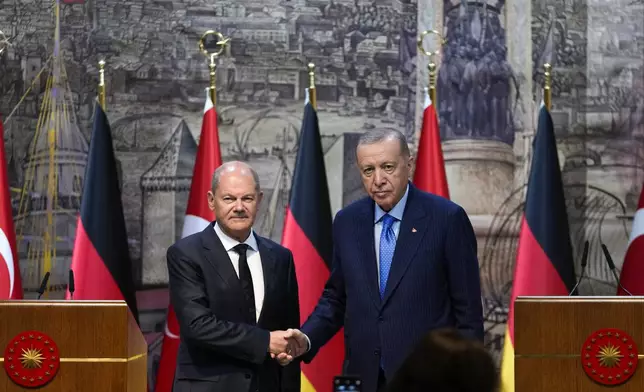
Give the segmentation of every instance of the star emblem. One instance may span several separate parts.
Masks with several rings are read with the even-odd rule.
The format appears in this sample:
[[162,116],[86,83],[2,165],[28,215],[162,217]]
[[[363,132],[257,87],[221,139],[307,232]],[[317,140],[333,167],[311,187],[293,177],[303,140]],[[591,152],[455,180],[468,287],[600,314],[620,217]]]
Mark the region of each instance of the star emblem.
[[31,369],[40,368],[44,359],[44,357],[39,349],[30,348],[28,349],[24,349],[20,359],[24,368]]

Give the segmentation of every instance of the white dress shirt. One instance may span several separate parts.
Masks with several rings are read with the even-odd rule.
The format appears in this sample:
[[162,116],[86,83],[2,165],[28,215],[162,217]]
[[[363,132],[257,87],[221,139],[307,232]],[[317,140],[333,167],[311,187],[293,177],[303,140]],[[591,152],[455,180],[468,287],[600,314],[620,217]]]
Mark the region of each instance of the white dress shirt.
[[[264,300],[265,292],[263,270],[258,245],[253,231],[251,231],[250,236],[243,242],[250,247],[247,251],[247,261],[250,271],[253,284],[253,288],[255,301],[256,317],[257,322],[260,316]],[[239,254],[233,248],[241,243],[223,232],[219,225],[215,222],[214,229],[224,248],[227,252],[237,276],[239,277]]]
[[[379,265],[380,251],[380,239],[383,225],[382,218],[386,213],[378,204],[374,203],[375,207],[374,220],[374,233],[375,245],[376,263],[378,279],[378,283],[380,280],[380,269]],[[396,219],[392,225],[396,239],[398,239],[401,223],[408,196],[409,186],[408,184],[406,190],[401,200],[387,213]]]

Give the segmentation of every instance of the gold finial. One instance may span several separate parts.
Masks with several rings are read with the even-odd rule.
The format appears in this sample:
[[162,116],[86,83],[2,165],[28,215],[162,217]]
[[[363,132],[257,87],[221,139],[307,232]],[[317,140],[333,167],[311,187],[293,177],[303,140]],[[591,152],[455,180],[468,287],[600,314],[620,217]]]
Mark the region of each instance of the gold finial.
[[[421,33],[417,41],[418,51],[428,57],[429,57],[428,72],[429,70],[429,79],[428,92],[433,105],[436,107],[437,105],[436,92],[436,85],[437,67],[435,62],[434,57],[439,55],[441,51],[442,46],[446,44],[446,39],[444,39],[440,33],[436,30],[430,29],[432,30],[426,30]],[[426,51],[424,47],[424,43],[425,37],[430,34],[433,34],[439,37],[440,43],[440,48],[436,50],[432,51]]]
[[317,109],[317,99],[316,95],[315,76],[315,67],[314,63],[310,63],[308,64],[309,86],[309,100],[311,104],[314,109]]
[[551,73],[552,69],[550,63],[544,63],[544,85],[543,89],[544,103],[548,111],[551,109]]
[[432,62],[431,61],[428,65],[429,81],[429,89],[428,87],[429,92],[428,92],[433,105],[434,105],[435,108],[437,104],[436,95],[436,65]]
[[104,111],[106,110],[106,90],[104,73],[105,61],[101,59],[98,63],[99,67],[99,76],[98,93],[98,97],[99,103]]
[[[207,30],[202,36],[199,41],[199,49],[209,60],[209,77],[210,83],[209,87],[210,97],[213,105],[216,105],[216,66],[217,68],[216,60],[225,50],[231,38],[226,38],[222,33],[211,30]],[[205,45],[205,40],[209,35],[214,35],[217,39],[216,45],[219,50],[212,52],[208,51]]]

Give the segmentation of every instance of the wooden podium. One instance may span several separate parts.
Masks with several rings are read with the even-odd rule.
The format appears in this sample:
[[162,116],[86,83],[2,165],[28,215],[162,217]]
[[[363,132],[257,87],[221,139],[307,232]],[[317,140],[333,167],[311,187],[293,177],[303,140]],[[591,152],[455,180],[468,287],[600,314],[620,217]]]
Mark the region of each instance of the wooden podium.
[[[644,297],[517,297],[514,309],[515,392],[569,392],[644,391],[644,370],[641,363],[644,351]],[[604,329],[619,329],[628,336],[615,336],[615,332],[608,333]],[[631,378],[619,385],[605,385],[602,383],[620,383],[627,376]],[[592,377],[599,378],[596,382]]]
[[[147,345],[133,317],[124,301],[76,301],[15,300],[0,302],[0,368],[0,392],[22,392],[35,389],[21,386],[30,382],[29,377],[35,375],[33,383],[38,383],[38,376],[48,378],[42,372],[52,369],[57,369],[52,380],[34,390],[46,392],[64,391],[119,392],[147,392]],[[18,370],[10,376],[7,371]],[[19,377],[19,384],[11,378]],[[14,352],[19,357],[10,357]],[[57,352],[59,356],[50,355]],[[13,366],[12,370],[6,369]]]

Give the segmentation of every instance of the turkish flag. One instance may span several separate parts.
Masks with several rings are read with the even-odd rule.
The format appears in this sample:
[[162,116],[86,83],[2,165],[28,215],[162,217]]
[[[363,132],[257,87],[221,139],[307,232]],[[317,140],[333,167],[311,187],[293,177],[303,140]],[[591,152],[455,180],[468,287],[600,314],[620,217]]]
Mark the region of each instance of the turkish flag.
[[[191,186],[182,234],[182,238],[201,231],[210,223],[215,220],[214,213],[208,208],[207,193],[211,187],[212,177],[215,171],[222,163],[218,131],[216,110],[210,98],[209,92],[207,92],[204,114]],[[180,340],[179,325],[174,310],[170,304],[168,311],[162,346],[162,351],[156,379],[155,392],[172,392],[177,356]]]
[[414,185],[419,189],[449,199],[449,192],[442,150],[438,118],[435,106],[425,90],[425,105],[421,133],[419,142],[413,181]]
[[19,265],[19,261],[16,249],[16,243],[11,202],[7,165],[5,154],[4,135],[2,120],[0,117],[0,299],[22,299],[23,295]]

